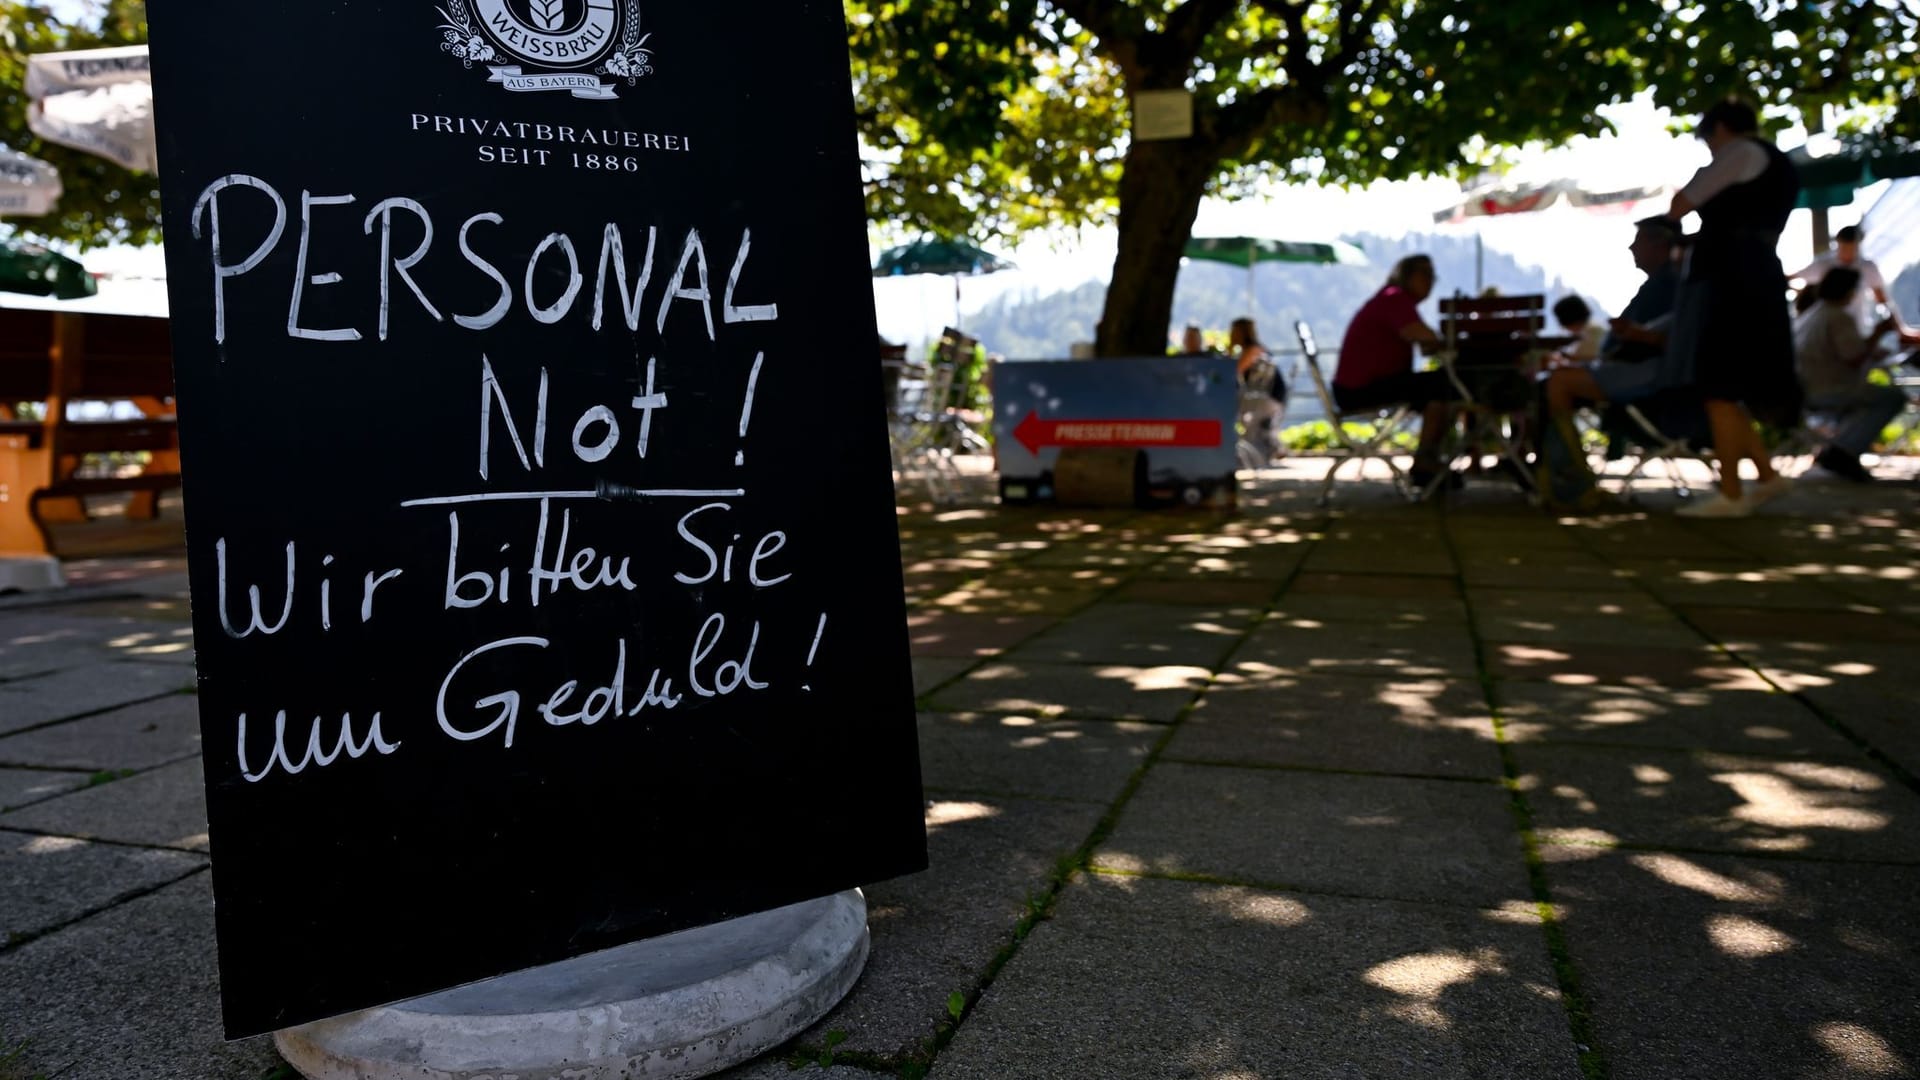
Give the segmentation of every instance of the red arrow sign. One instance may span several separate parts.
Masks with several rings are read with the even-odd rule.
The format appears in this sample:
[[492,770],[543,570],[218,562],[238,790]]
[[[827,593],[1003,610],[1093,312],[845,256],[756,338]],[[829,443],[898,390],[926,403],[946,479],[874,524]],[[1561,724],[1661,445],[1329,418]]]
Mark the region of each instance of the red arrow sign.
[[1219,447],[1222,439],[1222,423],[1217,420],[1140,419],[1128,420],[1094,419],[1042,420],[1031,410],[1013,431],[1014,436],[1031,454],[1046,446],[1119,447]]

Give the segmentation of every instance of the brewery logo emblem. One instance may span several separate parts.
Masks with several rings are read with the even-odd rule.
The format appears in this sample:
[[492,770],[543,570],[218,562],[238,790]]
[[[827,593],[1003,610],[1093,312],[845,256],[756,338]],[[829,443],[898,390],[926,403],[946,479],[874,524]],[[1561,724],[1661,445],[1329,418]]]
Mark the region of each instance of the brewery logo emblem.
[[649,33],[641,33],[639,0],[447,0],[435,9],[441,15],[442,50],[460,60],[467,69],[479,63],[487,68],[490,82],[501,84],[510,92],[567,91],[576,99],[615,100],[615,82],[601,79],[623,80],[630,86],[653,72]]

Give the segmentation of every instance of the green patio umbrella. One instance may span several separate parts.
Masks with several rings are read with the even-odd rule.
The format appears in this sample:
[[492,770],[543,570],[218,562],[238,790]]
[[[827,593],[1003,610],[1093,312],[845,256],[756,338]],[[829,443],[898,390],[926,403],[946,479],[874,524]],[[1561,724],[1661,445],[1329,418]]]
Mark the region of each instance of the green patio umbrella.
[[961,241],[929,237],[883,251],[875,261],[872,272],[874,277],[892,277],[926,275],[953,277],[955,302],[955,329],[959,328],[961,293],[961,282],[964,277],[1018,269],[1013,262]]
[[35,244],[14,239],[0,240],[0,290],[65,300],[94,296],[98,290],[95,279],[79,262]]
[[1821,209],[1850,204],[1857,189],[1881,180],[1920,176],[1920,145],[1895,137],[1856,133],[1834,136],[1817,136],[1804,145],[1788,151],[1787,155],[1796,167],[1801,185],[1798,207]]
[[1295,241],[1240,236],[1236,237],[1195,237],[1190,239],[1183,250],[1185,258],[1224,263],[1247,268],[1248,311],[1250,315],[1254,304],[1255,269],[1259,263],[1268,262],[1334,265],[1367,265],[1369,261],[1363,251],[1353,244],[1339,241],[1317,242]]

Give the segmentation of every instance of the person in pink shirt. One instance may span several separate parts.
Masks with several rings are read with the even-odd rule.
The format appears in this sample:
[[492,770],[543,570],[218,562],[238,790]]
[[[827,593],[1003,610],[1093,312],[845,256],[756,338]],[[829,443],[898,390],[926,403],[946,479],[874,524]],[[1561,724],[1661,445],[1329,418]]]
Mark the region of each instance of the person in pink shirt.
[[1406,404],[1422,410],[1422,424],[1411,476],[1415,486],[1425,488],[1443,469],[1437,449],[1449,421],[1452,402],[1459,400],[1459,393],[1444,371],[1414,371],[1415,347],[1433,351],[1441,347],[1439,335],[1422,320],[1417,306],[1432,293],[1437,278],[1430,256],[1412,254],[1396,262],[1385,286],[1357,311],[1344,336],[1332,389],[1335,404],[1345,413]]

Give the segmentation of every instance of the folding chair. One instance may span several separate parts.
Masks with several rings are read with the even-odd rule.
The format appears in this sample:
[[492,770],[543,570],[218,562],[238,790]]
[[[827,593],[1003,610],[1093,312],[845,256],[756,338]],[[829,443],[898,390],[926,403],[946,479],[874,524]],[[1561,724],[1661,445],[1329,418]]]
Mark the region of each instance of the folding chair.
[[1512,382],[1537,372],[1548,339],[1544,337],[1546,298],[1538,293],[1470,298],[1458,293],[1440,302],[1442,349],[1439,359],[1466,411],[1470,428],[1454,457],[1470,456],[1477,470],[1490,443],[1497,457],[1511,466],[1512,474],[1531,498],[1538,496],[1525,455],[1524,425],[1513,421],[1531,402],[1524,397],[1508,403],[1490,392],[1503,381]]
[[1620,444],[1634,455],[1633,464],[1622,479],[1623,491],[1630,492],[1632,482],[1657,464],[1663,466],[1666,477],[1678,498],[1688,498],[1693,494],[1680,463],[1694,460],[1712,467],[1711,437],[1702,403],[1690,388],[1676,388],[1660,392],[1638,403],[1612,406],[1603,414],[1601,429],[1608,437],[1610,450]]
[[1251,470],[1271,466],[1278,443],[1278,430],[1283,414],[1271,392],[1279,379],[1278,368],[1270,362],[1255,366],[1245,374],[1240,387],[1238,409],[1240,432],[1236,445],[1239,468]]
[[979,342],[955,328],[944,328],[936,350],[936,363],[950,367],[954,376],[948,381],[948,393],[930,409],[939,419],[944,441],[950,451],[964,453],[991,453],[991,444],[978,429],[986,424],[986,418],[960,398],[965,388],[958,376],[974,358]]
[[1405,472],[1394,459],[1392,441],[1404,428],[1410,415],[1408,406],[1342,411],[1336,403],[1320,365],[1317,345],[1311,329],[1305,321],[1296,321],[1295,330],[1301,346],[1303,363],[1327,418],[1331,434],[1328,452],[1333,460],[1323,480],[1318,501],[1323,507],[1330,502],[1331,491],[1340,469],[1349,462],[1358,462],[1353,475],[1358,480],[1364,473],[1366,460],[1380,460],[1389,467],[1396,488],[1404,495],[1413,495],[1411,483]]
[[956,373],[954,363],[941,359],[925,370],[923,376],[915,379],[911,368],[899,382],[899,397],[889,414],[889,439],[895,471],[902,481],[918,479],[926,490],[929,499],[939,505],[949,505],[956,501],[959,471],[953,462],[945,404],[950,398]]
[[1904,365],[1893,368],[1890,373],[1892,385],[1907,392],[1909,399],[1908,407],[1898,421],[1902,426],[1900,433],[1896,440],[1885,448],[1887,453],[1910,453],[1920,448],[1920,403],[1920,381],[1920,375],[1910,367]]

